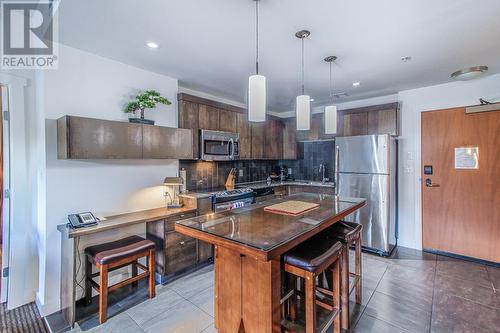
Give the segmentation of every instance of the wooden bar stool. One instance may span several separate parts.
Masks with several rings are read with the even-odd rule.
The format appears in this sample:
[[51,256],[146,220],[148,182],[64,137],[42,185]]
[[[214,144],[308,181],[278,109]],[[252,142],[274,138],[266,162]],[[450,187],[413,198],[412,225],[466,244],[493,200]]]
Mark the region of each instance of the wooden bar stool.
[[[340,333],[340,278],[341,280],[339,259],[344,245],[338,241],[333,241],[321,234],[319,234],[294,248],[284,255],[284,269],[288,276],[292,281],[290,291],[286,291],[281,301],[282,305],[288,302],[288,306],[282,307],[289,310],[290,323],[286,318],[287,313],[282,314],[284,318],[283,325],[285,332],[295,332],[297,329],[295,322],[297,318],[297,294],[304,295],[302,292],[297,289],[297,278],[304,282],[305,289],[305,333],[325,332],[332,324],[334,333]],[[333,286],[332,290],[318,290],[316,284],[317,276],[331,267]],[[318,328],[316,316],[316,305],[328,310],[330,313]],[[317,297],[317,291],[326,292],[330,298],[331,304],[328,303]]]
[[[129,284],[137,284],[137,281],[144,278],[149,278],[148,295],[151,298],[155,297],[155,244],[151,241],[138,236],[132,236],[115,241],[87,247],[84,252],[88,260],[86,264],[85,295],[87,304],[91,303],[92,291],[92,287],[99,293],[99,320],[100,324],[106,322],[107,318],[107,301],[108,293],[114,290],[125,286]],[[127,266],[132,264],[132,277],[108,287],[108,273],[114,270]],[[148,262],[147,267],[139,263],[138,259],[146,256]],[[92,274],[92,263],[96,266],[99,272]],[[98,276],[100,277],[99,285],[92,279]],[[144,273],[138,274],[137,267],[142,269]]]
[[[341,258],[341,271],[342,277],[341,281],[342,287],[342,329],[349,329],[349,296],[355,289],[355,300],[357,304],[361,304],[362,300],[362,225],[356,223],[344,221],[341,221],[336,223],[326,231],[335,240],[339,240],[345,244],[345,251],[343,251]],[[349,249],[353,244],[355,247],[355,272],[349,272]],[[350,277],[354,277],[352,283],[350,283]]]

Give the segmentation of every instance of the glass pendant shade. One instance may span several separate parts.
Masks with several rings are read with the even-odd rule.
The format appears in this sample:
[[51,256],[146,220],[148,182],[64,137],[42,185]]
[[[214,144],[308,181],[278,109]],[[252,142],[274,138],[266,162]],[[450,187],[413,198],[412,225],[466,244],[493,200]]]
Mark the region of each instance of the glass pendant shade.
[[327,106],[326,108],[325,106],[324,116],[325,134],[336,134],[337,130],[337,107],[335,106]]
[[248,118],[250,122],[264,122],[266,119],[266,80],[265,76],[261,75],[253,75],[249,77],[248,100]]
[[310,108],[310,95],[300,95],[296,97],[296,130],[309,130],[310,128],[311,109]]

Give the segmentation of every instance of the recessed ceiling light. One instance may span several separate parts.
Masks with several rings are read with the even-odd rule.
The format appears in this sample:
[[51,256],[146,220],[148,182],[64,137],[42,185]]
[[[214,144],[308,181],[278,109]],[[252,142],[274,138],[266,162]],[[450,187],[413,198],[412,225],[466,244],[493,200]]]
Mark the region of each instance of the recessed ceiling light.
[[412,61],[412,57],[410,56],[403,56],[405,57],[401,57],[401,61],[406,62],[410,61],[411,59]]
[[480,76],[489,70],[487,66],[475,66],[473,67],[467,68],[459,70],[451,74],[450,77],[454,79],[465,80],[469,80],[474,79]]
[[356,87],[360,86],[360,82],[355,82],[352,84],[355,88]]
[[146,44],[149,48],[156,49],[160,46],[157,43],[153,42],[147,42]]

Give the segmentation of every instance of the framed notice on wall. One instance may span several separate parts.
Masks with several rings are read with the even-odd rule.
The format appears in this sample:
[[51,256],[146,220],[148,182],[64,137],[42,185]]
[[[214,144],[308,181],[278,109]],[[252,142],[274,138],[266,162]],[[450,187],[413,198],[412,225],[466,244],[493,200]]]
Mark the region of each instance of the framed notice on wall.
[[476,147],[455,147],[455,169],[478,169],[479,165],[479,147],[475,146]]

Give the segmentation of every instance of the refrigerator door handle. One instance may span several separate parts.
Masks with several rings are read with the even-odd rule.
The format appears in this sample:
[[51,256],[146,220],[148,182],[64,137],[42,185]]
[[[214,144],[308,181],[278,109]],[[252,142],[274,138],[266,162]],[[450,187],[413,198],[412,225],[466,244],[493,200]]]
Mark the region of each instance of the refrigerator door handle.
[[335,148],[335,169],[334,176],[335,196],[338,197],[339,193],[339,168],[340,162],[339,164],[340,154],[340,149],[338,145],[336,145]]

